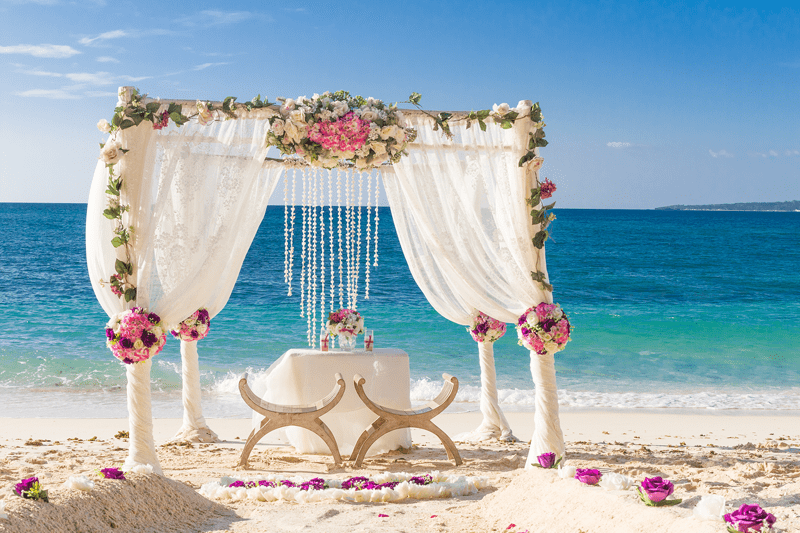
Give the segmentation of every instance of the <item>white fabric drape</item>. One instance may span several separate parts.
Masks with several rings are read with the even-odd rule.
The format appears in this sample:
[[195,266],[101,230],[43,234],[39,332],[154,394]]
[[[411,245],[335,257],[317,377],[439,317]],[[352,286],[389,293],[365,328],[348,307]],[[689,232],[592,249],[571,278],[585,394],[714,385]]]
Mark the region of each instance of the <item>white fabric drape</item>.
[[[447,139],[440,131],[433,131],[434,121],[425,115],[412,115],[406,122],[418,132],[417,140],[409,146],[409,155],[393,165],[394,172],[384,172],[384,182],[397,234],[413,277],[432,306],[445,318],[462,325],[469,325],[472,312],[477,309],[499,320],[514,323],[527,308],[541,302],[552,303],[552,295],[531,279],[531,272],[538,270],[546,274],[544,250],[536,250],[531,240],[540,227],[531,223],[530,208],[525,202],[538,177],[538,166],[518,167],[519,158],[526,152],[532,122],[526,119],[517,121],[511,130],[490,122],[484,132],[475,124],[469,129],[464,122],[451,123],[453,139]],[[489,404],[484,413],[484,422],[475,434],[485,434],[487,426],[506,433],[507,425],[498,404],[494,380],[482,375],[483,392]],[[520,102],[518,109],[524,115],[530,110],[530,102]],[[508,430],[506,438],[513,437]]]
[[[246,118],[216,122],[203,126],[193,120],[179,128],[172,126],[156,132],[149,122],[118,132],[118,138],[129,151],[116,166],[124,181],[122,203],[131,207],[125,218],[133,228],[132,257],[137,294],[137,300],[127,304],[98,283],[114,273],[114,261],[124,253],[124,247],[114,249],[111,244],[113,223],[101,215],[106,203],[105,190],[108,174],[104,163],[98,163],[90,193],[87,217],[87,263],[95,294],[109,316],[135,305],[157,313],[166,325],[173,326],[204,306],[212,318],[225,306],[239,273],[242,263],[265,212],[268,200],[282,172],[280,167],[262,168],[267,149],[263,141],[270,124],[256,112]],[[143,418],[130,411],[131,441],[128,463],[149,462],[150,458],[136,453],[153,442],[152,427],[137,426],[134,422]],[[128,404],[145,409],[141,398],[132,404]]]

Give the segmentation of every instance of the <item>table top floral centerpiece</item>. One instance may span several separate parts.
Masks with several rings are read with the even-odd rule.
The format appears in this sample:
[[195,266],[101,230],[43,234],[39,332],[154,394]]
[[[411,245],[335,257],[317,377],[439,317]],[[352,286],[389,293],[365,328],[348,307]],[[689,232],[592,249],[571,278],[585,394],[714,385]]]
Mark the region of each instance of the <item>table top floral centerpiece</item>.
[[398,161],[403,154],[406,147],[416,136],[416,131],[402,126],[403,115],[394,104],[389,106],[377,99],[351,95],[344,90],[332,93],[314,94],[310,99],[304,96],[296,98],[277,98],[281,102],[280,115],[270,117],[270,129],[266,139],[268,145],[275,146],[285,155],[299,155],[314,167],[335,168],[341,160],[348,161],[361,171],[377,167],[384,163]]
[[349,309],[339,309],[339,310],[329,313],[328,320],[326,324],[326,328],[329,334],[334,337],[341,336],[347,338],[353,338],[357,335],[363,333],[364,329],[364,320],[360,313],[355,310]]

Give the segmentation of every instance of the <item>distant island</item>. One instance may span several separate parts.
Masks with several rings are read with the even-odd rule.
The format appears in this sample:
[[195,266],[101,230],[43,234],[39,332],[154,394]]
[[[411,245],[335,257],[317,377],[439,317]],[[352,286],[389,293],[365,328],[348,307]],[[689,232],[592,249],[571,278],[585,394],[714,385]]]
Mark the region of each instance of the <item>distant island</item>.
[[751,202],[724,204],[694,205],[676,205],[654,208],[658,210],[687,211],[800,211],[800,201],[773,202]]

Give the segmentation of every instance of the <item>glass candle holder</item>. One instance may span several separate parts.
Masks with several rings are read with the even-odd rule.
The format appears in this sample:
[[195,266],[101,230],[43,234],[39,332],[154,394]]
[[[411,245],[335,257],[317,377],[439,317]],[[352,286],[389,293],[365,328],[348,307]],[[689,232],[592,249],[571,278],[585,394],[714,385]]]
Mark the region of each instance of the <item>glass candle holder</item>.
[[330,337],[328,333],[327,328],[322,327],[320,333],[320,351],[324,352],[328,352],[330,348]]
[[374,345],[374,331],[370,329],[365,331],[364,338],[364,347],[365,351],[373,351]]

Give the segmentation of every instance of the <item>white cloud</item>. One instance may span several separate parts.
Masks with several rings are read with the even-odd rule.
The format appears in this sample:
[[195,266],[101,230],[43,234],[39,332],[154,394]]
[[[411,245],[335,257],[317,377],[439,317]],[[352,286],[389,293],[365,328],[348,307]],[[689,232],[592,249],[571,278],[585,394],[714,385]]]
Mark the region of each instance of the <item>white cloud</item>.
[[772,157],[777,157],[778,155],[777,151],[773,150],[769,150],[769,155]]
[[104,32],[93,38],[87,37],[80,39],[79,43],[83,45],[90,45],[97,41],[102,41],[119,38],[125,37],[130,35],[130,33],[124,30],[114,30],[112,31]]
[[197,26],[206,27],[233,24],[249,20],[256,20],[254,19],[269,21],[273,20],[270,16],[246,11],[233,11],[205,10],[197,14],[179,19],[178,22],[191,27]]
[[39,97],[51,99],[76,99],[80,98],[79,96],[60,89],[54,89],[50,90],[46,89],[34,89],[15,93],[17,96],[28,97]]
[[614,148],[627,148],[632,146],[632,144],[628,142],[609,142],[608,141],[607,146]]
[[67,45],[53,45],[49,44],[35,45],[22,45],[4,46],[0,46],[0,54],[25,54],[43,58],[67,58],[80,53],[80,52]]
[[37,76],[50,77],[63,77],[63,74],[52,72],[37,70],[20,70],[16,72],[24,74]]
[[714,158],[723,157],[727,158],[731,158],[735,156],[724,149],[721,150],[717,152],[715,152],[709,149],[709,154]]
[[115,58],[107,56],[102,56],[95,59],[97,60],[95,61],[109,63],[107,62],[115,63],[119,63],[119,60]]
[[117,91],[86,91],[84,94],[89,97],[114,97],[118,96]]
[[203,70],[210,67],[215,66],[217,66],[226,65],[230,63],[224,62],[219,62],[215,63],[206,63],[193,67],[192,70],[197,71]]
[[800,151],[799,151],[795,149],[793,150],[786,150],[785,154],[790,157],[792,156],[796,156],[800,155]]

